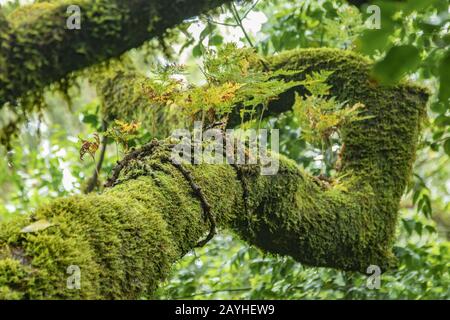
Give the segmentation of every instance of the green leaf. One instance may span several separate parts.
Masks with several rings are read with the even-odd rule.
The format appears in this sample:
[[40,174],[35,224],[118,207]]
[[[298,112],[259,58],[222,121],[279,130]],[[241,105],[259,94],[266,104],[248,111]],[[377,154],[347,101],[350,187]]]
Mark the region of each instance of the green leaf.
[[202,31],[199,36],[200,42],[213,32],[216,28],[216,26],[212,24],[208,23]]
[[200,57],[202,54],[202,46],[200,42],[199,44],[198,44],[194,47],[192,51],[192,55],[195,57]]
[[407,231],[408,235],[411,235],[413,230],[415,229],[416,222],[412,219],[402,219],[402,221],[406,231]]
[[436,233],[436,229],[431,225],[426,225],[425,228],[430,234]]
[[84,117],[83,118],[82,122],[88,124],[90,124],[95,127],[96,126],[98,125],[98,120],[97,115],[93,114],[86,114],[82,116]]
[[431,110],[434,112],[441,114],[445,113],[447,109],[447,106],[443,103],[438,101],[434,101],[431,105]]
[[450,138],[448,138],[444,143],[444,150],[446,154],[450,156]]
[[443,114],[441,114],[434,120],[434,124],[439,127],[443,127],[450,126],[450,117],[447,116]]
[[217,46],[222,44],[223,42],[223,38],[222,36],[217,34],[218,35],[215,35],[211,37],[210,36],[209,42],[208,42],[210,46]]
[[356,44],[357,47],[360,52],[369,55],[374,53],[378,50],[383,51],[388,43],[388,39],[390,34],[390,30],[386,28],[382,28],[380,29],[373,29],[365,30],[360,37],[357,39]]
[[395,46],[391,48],[383,60],[380,61],[375,64],[373,72],[376,79],[385,84],[392,84],[399,81],[404,75],[417,69],[421,61],[419,54],[419,50],[415,47],[411,45],[404,45],[400,46]]
[[422,236],[423,227],[422,223],[418,222],[415,223],[415,227],[414,229],[419,236]]

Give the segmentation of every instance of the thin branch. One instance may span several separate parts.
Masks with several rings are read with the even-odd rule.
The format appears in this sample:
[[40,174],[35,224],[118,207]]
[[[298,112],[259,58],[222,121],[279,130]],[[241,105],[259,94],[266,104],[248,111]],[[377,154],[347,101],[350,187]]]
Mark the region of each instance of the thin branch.
[[205,239],[202,240],[197,243],[196,247],[202,247],[212,239],[216,233],[216,220],[214,216],[211,211],[211,206],[208,201],[201,187],[196,184],[191,174],[188,170],[184,168],[182,164],[173,161],[169,159],[165,159],[181,172],[184,177],[188,182],[195,194],[200,200],[204,215],[204,220],[210,222],[210,227],[209,232]]
[[232,24],[218,21],[213,20],[212,18],[206,17],[207,22],[212,23],[210,24],[214,24],[221,25],[231,27],[238,27],[240,26],[236,24]]
[[240,17],[236,7],[234,3],[232,1],[230,6],[232,14],[238,25],[242,31],[244,35],[244,36],[251,47],[255,47],[244,27],[242,23],[242,19]]
[[[258,1],[256,1],[254,5],[246,12],[243,18],[240,17],[236,7],[233,2],[231,2],[230,9],[231,12],[236,22],[242,31],[246,39],[250,46],[256,49],[255,45],[253,43],[244,27],[242,22],[248,14],[256,5]],[[263,67],[265,72],[269,71],[269,67],[268,66],[263,59],[259,59]]]
[[244,20],[248,15],[256,6],[258,4],[259,0],[256,0],[248,10],[246,11],[242,17],[242,20]]
[[141,149],[134,150],[127,154],[125,156],[122,160],[117,162],[117,164],[114,168],[111,176],[104,185],[104,187],[112,187],[117,184],[117,180],[123,168],[132,160],[146,155],[151,154],[154,148],[160,144],[155,138],[150,143],[148,143],[140,148]]

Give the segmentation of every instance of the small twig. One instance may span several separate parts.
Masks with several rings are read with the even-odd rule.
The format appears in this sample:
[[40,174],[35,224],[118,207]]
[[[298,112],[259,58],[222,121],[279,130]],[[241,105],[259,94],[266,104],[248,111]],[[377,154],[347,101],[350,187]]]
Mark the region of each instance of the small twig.
[[246,11],[242,17],[242,20],[244,20],[248,15],[256,6],[258,4],[259,0],[256,0],[248,10]]
[[[250,11],[255,7],[258,2],[257,0],[252,7],[246,12],[242,18],[240,17],[236,7],[233,2],[232,2],[230,6],[230,10],[237,24],[237,25],[242,31],[247,41],[252,48],[256,49],[247,32],[244,27],[242,22],[247,16]],[[264,71],[268,72],[269,68],[265,61],[263,59],[259,59],[264,69]]]
[[[217,21],[216,21],[209,17],[206,17],[207,21],[211,23],[225,26],[234,27],[239,27],[239,24],[233,24]],[[248,15],[255,7],[258,4],[259,0],[256,0],[251,6],[244,14],[240,19],[241,20],[245,20]]]
[[235,6],[233,2],[231,2],[231,6],[230,6],[232,14],[236,22],[242,31],[244,35],[244,36],[251,47],[254,47],[254,45],[245,29],[243,25],[242,20],[240,17],[236,7]]
[[[100,158],[95,167],[95,169],[86,189],[85,193],[89,193],[93,191],[97,185],[97,182],[99,177],[99,173],[101,170],[103,163],[107,146],[108,139],[106,135],[103,135],[101,142]],[[107,127],[107,122],[103,119],[102,126],[102,131],[106,133]],[[95,163],[95,157],[94,159],[94,165]]]
[[158,141],[154,138],[151,142],[145,145],[139,149],[133,151],[127,154],[122,160],[117,162],[117,164],[114,168],[111,176],[107,181],[104,186],[107,187],[111,187],[115,185],[118,178],[122,170],[131,160],[136,159],[145,154],[150,154],[157,145],[159,145]]
[[216,232],[216,220],[214,216],[211,211],[211,207],[206,197],[203,192],[202,188],[195,183],[194,179],[189,171],[185,168],[184,168],[182,164],[172,161],[168,158],[165,158],[166,161],[169,162],[182,173],[183,176],[188,182],[195,194],[200,200],[203,211],[205,222],[207,219],[210,223],[210,227],[209,232],[206,238],[200,241],[196,245],[196,247],[202,247],[213,238]]
[[216,21],[208,17],[206,19],[208,23],[214,24],[226,26],[231,27],[239,27],[239,25],[235,24],[226,23],[224,22]]
[[206,130],[211,129],[219,127],[221,129],[226,125],[226,121],[218,121],[213,123],[212,123],[206,126]]

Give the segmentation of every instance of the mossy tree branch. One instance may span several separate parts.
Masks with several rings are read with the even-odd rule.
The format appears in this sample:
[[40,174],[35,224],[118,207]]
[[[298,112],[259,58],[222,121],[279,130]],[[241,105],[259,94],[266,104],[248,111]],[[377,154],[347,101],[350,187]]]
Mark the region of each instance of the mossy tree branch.
[[[233,230],[249,243],[271,253],[289,255],[301,262],[314,266],[325,266],[348,270],[364,271],[371,264],[379,265],[383,270],[396,264],[392,249],[399,202],[410,174],[427,97],[425,90],[404,83],[395,87],[380,87],[370,79],[368,62],[354,54],[336,50],[316,49],[289,52],[270,59],[271,66],[310,71],[327,69],[336,71],[329,80],[333,87],[333,94],[340,100],[365,103],[367,112],[372,118],[354,123],[343,130],[343,138],[346,148],[343,158],[343,171],[349,175],[344,182],[347,190],[322,187],[315,178],[304,172],[292,161],[280,156],[280,170],[276,176],[261,176],[257,166],[242,166],[237,172],[230,165],[187,165],[195,182],[204,192],[218,225]],[[166,146],[160,146],[151,153],[130,161],[121,172],[117,184],[100,195],[86,195],[59,199],[37,210],[33,217],[23,216],[2,225],[0,229],[0,296],[4,298],[135,298],[151,295],[159,282],[166,277],[172,263],[194,247],[197,242],[208,232],[208,223],[203,220],[201,203],[180,171],[166,160],[170,151]],[[69,290],[66,286],[66,267],[77,264],[81,270],[81,290]],[[36,232],[26,233],[19,231],[25,226],[38,219],[45,219],[55,225]],[[288,95],[271,107],[285,108],[290,99]]]
[[[201,14],[231,0],[183,0],[177,1],[123,0],[83,0],[69,1],[41,2],[21,7],[6,18],[0,13],[0,107],[6,102],[14,102],[29,91],[40,90],[51,83],[61,79],[70,73],[119,55],[140,45],[147,40],[163,34],[167,28],[173,27],[188,18]],[[66,12],[69,5],[78,5],[81,10],[81,30],[68,30],[66,24],[67,18],[71,15]]]

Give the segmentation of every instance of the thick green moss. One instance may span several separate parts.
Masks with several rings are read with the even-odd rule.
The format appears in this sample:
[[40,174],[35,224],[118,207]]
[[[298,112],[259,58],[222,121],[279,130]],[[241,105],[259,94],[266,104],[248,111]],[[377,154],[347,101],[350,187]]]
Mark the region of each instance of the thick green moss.
[[56,3],[44,2],[39,2],[37,3],[24,5],[14,11],[8,16],[8,20],[9,20],[12,27],[17,27],[21,25],[26,25],[32,23],[36,23],[39,18],[44,14],[50,10],[56,9],[57,5]]
[[[105,0],[90,1],[86,0],[63,0],[59,1],[42,2],[19,8],[16,12],[11,13],[11,29],[0,29],[1,55],[6,58],[5,69],[0,68],[0,107],[6,102],[15,102],[17,98],[33,90],[40,90],[52,83],[63,78],[69,73],[120,55],[128,50],[139,46],[146,40],[163,34],[165,30],[180,23],[185,19],[202,13],[222,4],[228,0],[200,0],[158,1],[136,0],[137,1]],[[78,5],[81,9],[81,30],[66,29],[67,9],[68,5]]]
[[[38,210],[34,216],[34,220],[45,219],[56,225],[33,233],[21,233],[20,229],[32,222],[31,217],[22,217],[0,226],[0,298],[13,299],[72,298],[91,299],[135,299],[151,295],[160,281],[164,279],[173,263],[192,248],[208,229],[208,225],[203,221],[200,203],[181,174],[171,164],[160,164],[158,155],[155,159],[149,158],[145,160],[146,166],[151,167],[157,162],[159,167],[153,167],[151,177],[145,176],[123,182],[101,195],[77,196],[58,200]],[[240,185],[227,166],[203,167],[196,168],[203,185],[224,190],[221,194],[211,195],[212,208],[222,226],[239,211],[241,198]],[[81,271],[81,290],[71,290],[66,287],[67,269],[71,265],[78,265]],[[235,188],[228,187],[234,183]]]
[[[248,184],[253,188],[263,184],[260,189],[249,193],[259,198],[253,202],[259,205],[252,214],[258,222],[252,225],[254,235],[245,233],[246,220],[238,228],[247,240],[268,251],[291,255],[300,261],[313,265],[330,266],[345,269],[364,271],[370,263],[386,268],[394,263],[391,251],[394,239],[399,201],[410,175],[418,138],[428,96],[426,90],[409,84],[401,84],[395,87],[380,87],[370,78],[370,62],[354,53],[331,49],[308,49],[287,52],[269,59],[269,64],[272,69],[306,70],[295,77],[302,79],[304,75],[313,71],[324,70],[335,71],[328,80],[332,87],[332,95],[351,104],[362,101],[366,106],[367,114],[374,117],[368,120],[356,122],[343,130],[343,142],[345,146],[343,157],[343,174],[348,173],[348,193],[335,190],[321,191],[313,182],[294,170],[281,171],[278,176],[264,178],[253,175]],[[294,96],[291,90],[269,106],[269,114],[273,115],[286,110],[292,105]],[[271,190],[267,195],[263,190]],[[302,88],[296,90],[302,93]]]
[[[270,253],[289,255],[302,262],[314,266],[325,266],[348,270],[364,271],[372,263],[385,269],[395,264],[392,248],[399,202],[410,174],[427,97],[425,90],[406,84],[391,88],[378,86],[369,76],[370,63],[353,53],[327,49],[313,49],[288,52],[268,60],[272,68],[303,69],[307,72],[326,69],[335,71],[329,80],[333,87],[332,93],[341,101],[363,102],[372,118],[355,123],[344,129],[343,140],[346,146],[343,156],[343,172],[348,173],[347,190],[321,187],[315,178],[304,172],[292,161],[280,156],[280,170],[276,176],[261,176],[258,166],[244,166],[240,168],[239,180],[236,170],[228,165],[185,165],[202,189],[220,226],[231,228],[247,241]],[[0,294],[7,298],[134,298],[152,293],[158,282],[164,278],[173,262],[193,247],[208,230],[208,224],[203,221],[200,203],[181,174],[173,165],[161,160],[168,157],[166,148],[159,147],[152,155],[130,161],[119,177],[119,184],[101,195],[89,195],[57,200],[37,211],[37,220],[44,217],[57,225],[34,233],[21,233],[20,229],[31,222],[30,217],[22,217],[0,227]],[[66,276],[65,272],[68,265],[80,265],[82,273],[82,290],[70,291],[65,286]],[[268,107],[272,114],[282,112],[290,106],[292,91]]]

